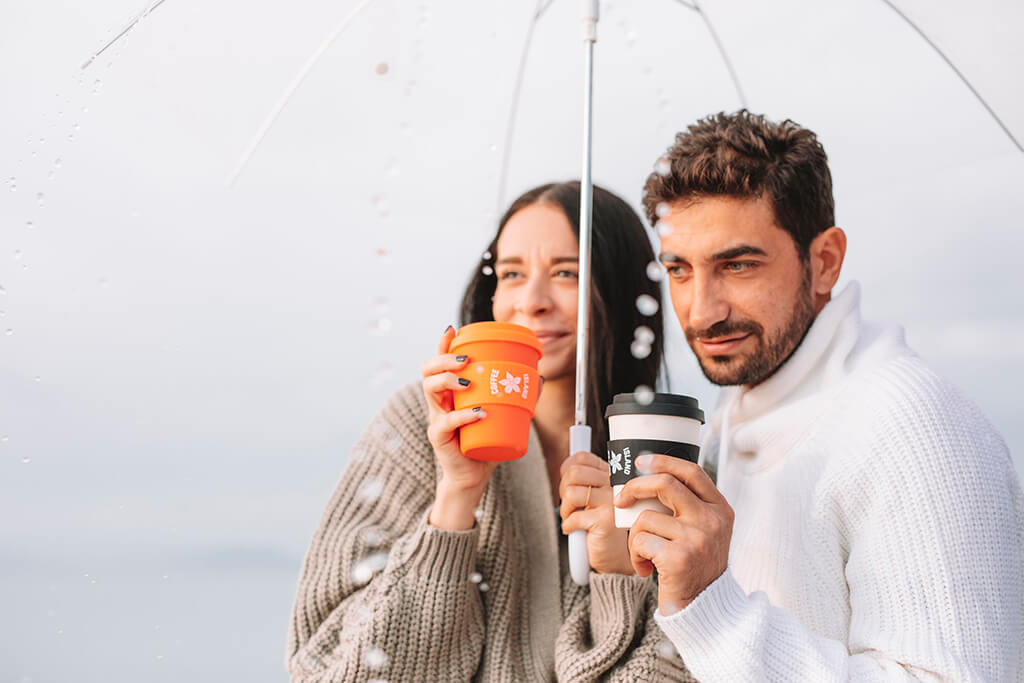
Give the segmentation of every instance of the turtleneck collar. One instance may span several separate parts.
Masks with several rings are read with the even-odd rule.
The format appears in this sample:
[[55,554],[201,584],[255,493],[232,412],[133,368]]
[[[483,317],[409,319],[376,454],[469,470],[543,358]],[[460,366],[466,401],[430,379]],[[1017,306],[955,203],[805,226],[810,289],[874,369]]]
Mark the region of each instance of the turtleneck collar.
[[862,322],[860,311],[860,285],[853,281],[820,311],[798,348],[774,375],[752,388],[736,386],[724,388],[704,442],[705,446],[718,442],[717,465],[719,476],[723,475],[731,454],[744,454],[744,465],[768,466],[765,458],[756,457],[769,443],[774,454],[781,458],[804,432],[789,415],[785,420],[773,419],[782,409],[834,387],[857,369],[912,352],[905,346],[902,327],[883,328]]

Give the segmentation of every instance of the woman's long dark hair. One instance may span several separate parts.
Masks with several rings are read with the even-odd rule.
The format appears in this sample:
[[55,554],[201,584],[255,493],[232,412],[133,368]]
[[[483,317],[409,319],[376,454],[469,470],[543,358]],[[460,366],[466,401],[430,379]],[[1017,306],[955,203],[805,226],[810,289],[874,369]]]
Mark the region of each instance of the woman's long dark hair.
[[[593,191],[591,275],[591,307],[588,358],[587,417],[592,429],[592,450],[602,456],[608,439],[604,410],[616,393],[633,392],[640,384],[654,389],[663,353],[663,333],[660,286],[648,277],[647,268],[655,257],[641,219],[625,201],[607,190],[594,185]],[[498,229],[488,248],[481,266],[476,268],[463,297],[460,319],[461,324],[493,320],[492,303],[497,283],[493,268],[497,252],[497,241],[510,218],[519,211],[534,204],[543,203],[557,207],[564,213],[578,239],[581,195],[579,181],[542,185],[528,191],[515,200],[501,218]],[[646,326],[655,334],[646,358],[635,358],[631,349],[638,326]],[[653,297],[659,304],[657,313],[647,316],[639,313],[636,299],[642,295]]]

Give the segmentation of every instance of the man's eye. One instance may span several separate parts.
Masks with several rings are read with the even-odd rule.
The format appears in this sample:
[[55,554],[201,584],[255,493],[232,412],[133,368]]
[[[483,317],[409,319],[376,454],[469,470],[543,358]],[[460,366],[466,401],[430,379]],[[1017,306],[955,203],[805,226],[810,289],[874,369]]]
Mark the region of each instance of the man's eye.
[[675,265],[666,265],[666,271],[670,277],[684,277],[687,273],[686,267],[682,265],[677,264]]
[[726,268],[732,272],[742,272],[750,270],[757,266],[757,262],[730,262],[726,264]]

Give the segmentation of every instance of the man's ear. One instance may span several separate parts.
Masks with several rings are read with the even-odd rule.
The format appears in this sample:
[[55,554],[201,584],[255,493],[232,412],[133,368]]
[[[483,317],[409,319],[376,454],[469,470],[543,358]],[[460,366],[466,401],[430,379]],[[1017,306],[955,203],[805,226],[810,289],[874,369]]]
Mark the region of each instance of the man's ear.
[[830,298],[831,291],[839,278],[846,251],[847,241],[845,233],[840,227],[832,226],[817,236],[811,243],[809,251],[812,273],[812,286],[813,294],[820,297]]

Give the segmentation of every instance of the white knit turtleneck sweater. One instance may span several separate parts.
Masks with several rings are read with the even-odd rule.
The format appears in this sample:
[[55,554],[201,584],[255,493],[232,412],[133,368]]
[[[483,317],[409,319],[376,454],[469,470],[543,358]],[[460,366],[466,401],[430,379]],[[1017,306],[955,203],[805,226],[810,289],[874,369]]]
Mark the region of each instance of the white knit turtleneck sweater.
[[798,350],[772,378],[748,391],[736,386],[725,390],[703,445],[711,461],[718,454],[719,486],[736,513],[728,570],[679,613],[656,619],[701,682],[892,680],[1024,681],[1024,508],[1020,486],[1003,440],[974,405],[933,371],[905,345],[901,328],[885,329],[860,321],[858,284],[852,283],[821,311]]

